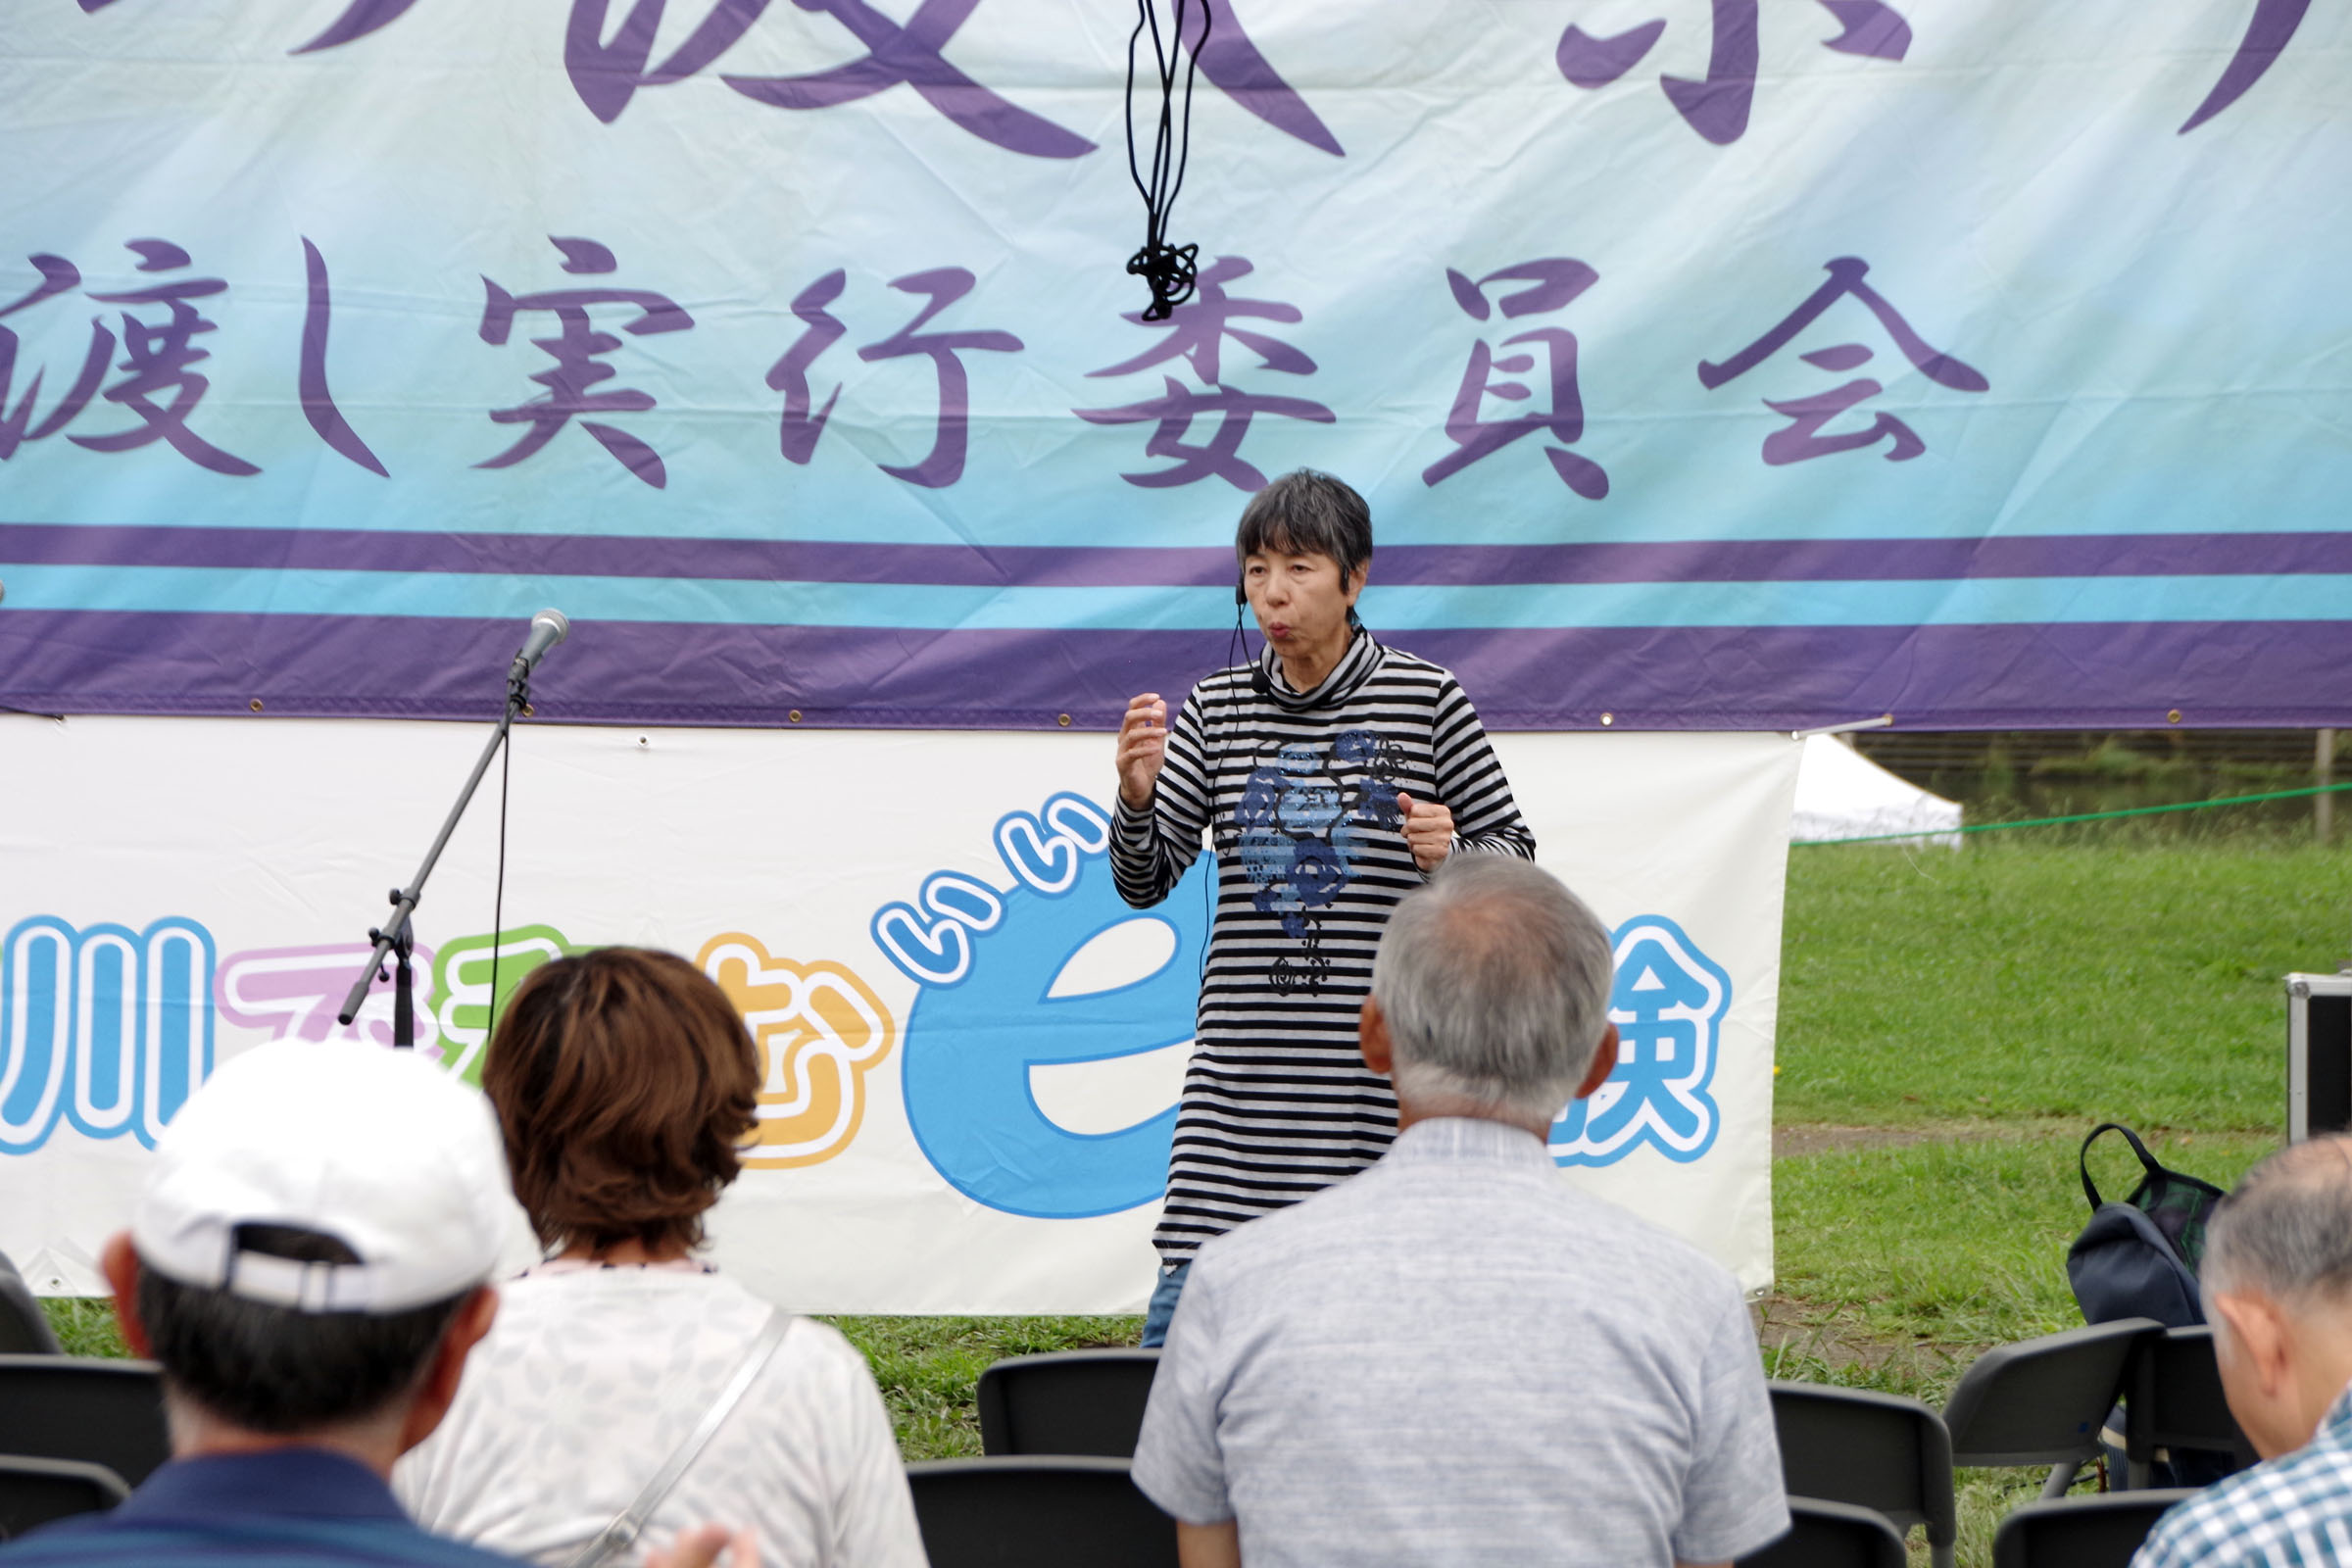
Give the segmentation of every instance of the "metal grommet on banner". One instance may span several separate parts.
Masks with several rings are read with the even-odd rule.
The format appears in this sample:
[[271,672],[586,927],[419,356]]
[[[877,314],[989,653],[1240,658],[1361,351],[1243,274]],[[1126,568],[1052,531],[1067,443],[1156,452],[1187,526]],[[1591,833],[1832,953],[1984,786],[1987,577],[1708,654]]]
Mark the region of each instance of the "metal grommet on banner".
[[1614,717],[1613,712],[1608,712],[1604,711],[1600,716],[1600,724],[1605,727],[1613,725]]
[[2181,723],[2182,715],[2180,710],[2175,709],[2168,711],[2168,723],[2177,724]]
[[803,715],[800,710],[795,709],[788,711],[788,720],[793,723],[798,723],[802,721]]
[[1063,713],[1058,715],[1057,720],[1057,724],[1061,727],[1069,727],[1072,721],[1070,713]]
[[250,701],[249,707],[252,711],[258,713],[263,711],[265,705],[263,699],[255,698]]
[[535,712],[535,706],[525,702],[518,710],[520,716],[527,718],[534,716]]

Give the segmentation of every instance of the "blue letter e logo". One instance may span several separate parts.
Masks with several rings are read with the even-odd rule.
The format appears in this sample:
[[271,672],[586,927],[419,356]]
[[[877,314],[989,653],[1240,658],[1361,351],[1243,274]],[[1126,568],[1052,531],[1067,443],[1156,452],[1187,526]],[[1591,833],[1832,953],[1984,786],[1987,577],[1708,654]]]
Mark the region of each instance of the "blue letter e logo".
[[990,1208],[1032,1217],[1076,1218],[1124,1211],[1162,1195],[1176,1114],[1174,1105],[1120,1129],[1098,1133],[1073,1132],[1045,1113],[1034,1091],[1032,1069],[1109,1060],[1172,1047],[1191,1039],[1205,918],[1196,878],[1214,872],[1205,857],[1162,905],[1149,914],[1132,910],[1118,898],[1106,857],[1085,855],[1064,889],[1050,892],[1025,882],[1004,894],[1002,920],[971,935],[969,969],[955,983],[924,986],[909,1012],[904,1035],[903,1085],[908,1123],[925,1156],[953,1187]]

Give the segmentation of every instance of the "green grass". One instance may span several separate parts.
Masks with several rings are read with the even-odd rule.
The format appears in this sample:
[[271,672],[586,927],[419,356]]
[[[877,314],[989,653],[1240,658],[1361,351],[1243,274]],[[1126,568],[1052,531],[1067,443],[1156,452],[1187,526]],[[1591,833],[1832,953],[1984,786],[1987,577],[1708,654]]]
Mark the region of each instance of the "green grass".
[[[1961,1352],[2081,1325],[2064,1268],[2066,1250],[2089,1216],[2076,1167],[2080,1136],[2072,1129],[2056,1137],[1970,1124],[1963,1139],[1824,1152],[1779,1160],[1774,1168],[1777,1293],[1819,1309],[1818,1319],[1886,1342],[1929,1343]],[[2226,1187],[2278,1143],[2274,1134],[2160,1134],[2149,1143],[2160,1161]],[[2094,1152],[2093,1173],[2105,1197],[2123,1199],[2137,1179],[2137,1167],[2112,1134]]]
[[1139,1343],[1143,1320],[1139,1317],[935,1317],[848,1316],[827,1318],[865,1354],[885,1395],[903,1455],[909,1460],[978,1456],[982,1450],[973,1397],[978,1375],[992,1362],[1008,1356]]
[[43,1301],[45,1312],[64,1351],[69,1354],[124,1358],[129,1352],[122,1340],[111,1299],[101,1298],[50,1298]]
[[[1776,1294],[1765,1357],[1770,1374],[1882,1389],[1940,1405],[1975,1355],[1991,1345],[2070,1327],[2082,1321],[2064,1273],[2065,1250],[2089,1214],[2076,1169],[2080,1141],[2099,1120],[2122,1120],[2142,1131],[2158,1160],[2226,1187],[2279,1141],[2284,1109],[2284,972],[2334,969],[2352,947],[2352,858],[2267,823],[2239,833],[2157,831],[2132,822],[1975,836],[1961,853],[1871,847],[1806,849],[1790,855],[1774,1120],[1834,1146],[1775,1161]],[[2037,1493],[2041,1476],[2026,1471],[1962,1471],[1958,1478],[1960,1568],[1984,1568],[2000,1517]],[[2112,1135],[2092,1154],[2092,1175],[2106,1198],[2126,1197],[2139,1169]]]
[[1799,849],[1790,855],[1779,1052],[1776,1121],[1921,1124],[1954,1120],[2116,1119],[2204,1132],[2277,1130],[2283,1116],[2283,974],[2294,969],[2333,969],[2352,948],[2352,858],[2340,852],[2238,840],[2148,846],[2057,845],[1991,833],[1958,853],[1867,847]]
[[[2093,1123],[2116,1118],[2141,1129],[2159,1160],[2226,1186],[2278,1142],[2283,1111],[2283,973],[2333,969],[2352,947],[2352,855],[2263,824],[2235,834],[2153,832],[2131,823],[1976,836],[1962,853],[1871,847],[1806,849],[1790,855],[1775,1123],[1807,1134],[1815,1151],[1775,1161],[1776,1286],[1764,1344],[1768,1373],[1906,1393],[1939,1406],[1974,1356],[1990,1345],[2064,1328],[2080,1321],[2064,1273],[2065,1250],[2088,1214],[2076,1176],[2076,1148]],[[832,1319],[869,1356],[908,1459],[977,1453],[972,1386],[990,1360],[1030,1351],[1135,1343],[1139,1318],[844,1318]],[[1989,1471],[1960,1475],[1960,1568],[1984,1568],[1998,1518],[2038,1491],[2037,1473]],[[104,1302],[50,1302],[51,1317],[72,1350],[122,1353]],[[2112,1137],[2094,1158],[2094,1175],[2109,1198],[2128,1194],[2137,1168]]]

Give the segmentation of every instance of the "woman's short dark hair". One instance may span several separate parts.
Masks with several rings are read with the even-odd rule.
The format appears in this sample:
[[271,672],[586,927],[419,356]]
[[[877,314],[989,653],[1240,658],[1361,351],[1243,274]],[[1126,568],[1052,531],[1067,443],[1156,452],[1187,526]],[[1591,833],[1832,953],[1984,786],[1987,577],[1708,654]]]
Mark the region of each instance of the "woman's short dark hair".
[[1242,515],[1236,537],[1237,561],[1245,564],[1250,556],[1270,551],[1298,556],[1324,555],[1338,563],[1344,583],[1373,557],[1373,540],[1368,506],[1351,487],[1329,473],[1302,468],[1274,479],[1251,498]]
[[714,982],[675,954],[615,946],[558,959],[531,971],[507,1004],[488,1051],[482,1081],[502,1127],[514,1191],[544,1246],[588,1245],[600,1251],[633,1239],[655,1252],[703,1244],[702,1215],[741,1171],[738,1148],[755,1125],[760,1061],[743,1020]]

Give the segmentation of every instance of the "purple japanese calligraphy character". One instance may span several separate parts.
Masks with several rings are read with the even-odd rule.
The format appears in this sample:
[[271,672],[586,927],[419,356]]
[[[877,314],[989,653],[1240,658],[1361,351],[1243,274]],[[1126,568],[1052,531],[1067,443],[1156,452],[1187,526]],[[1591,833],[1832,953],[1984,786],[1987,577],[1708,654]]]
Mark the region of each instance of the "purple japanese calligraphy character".
[[[164,305],[170,312],[167,321],[145,322],[126,309],[121,313],[123,378],[105,390],[103,396],[138,417],[137,426],[103,436],[69,435],[69,440],[89,450],[114,454],[162,441],[199,466],[228,476],[251,476],[261,471],[257,466],[207,442],[190,430],[187,422],[211,382],[191,368],[210,357],[210,351],[194,346],[195,337],[218,329],[190,301],[224,293],[228,284],[218,278],[195,278],[108,294],[90,294],[93,301],[123,306]],[[187,252],[167,240],[145,239],[125,243],[140,259],[136,269],[143,272],[172,271],[192,265]],[[168,404],[157,403],[158,394],[169,396]]]
[[1250,39],[1228,0],[1206,0],[1207,41],[1197,50],[1196,59],[1200,72],[1250,113],[1284,133],[1335,156],[1346,156],[1340,142],[1298,93],[1289,85]]
[[[1601,466],[1570,449],[1583,435],[1583,411],[1577,377],[1578,344],[1574,334],[1560,327],[1542,327],[1504,338],[1503,345],[1542,344],[1548,361],[1548,409],[1500,419],[1483,421],[1478,415],[1486,396],[1524,403],[1534,395],[1525,383],[1494,378],[1496,369],[1517,376],[1535,369],[1534,354],[1508,354],[1497,358],[1483,337],[1475,343],[1446,420],[1446,433],[1457,449],[1423,470],[1425,485],[1433,486],[1530,433],[1546,430],[1560,445],[1542,449],[1560,478],[1573,492],[1590,500],[1604,499],[1610,484]],[[1456,303],[1475,319],[1489,319],[1494,307],[1485,293],[1489,285],[1507,281],[1527,284],[1501,297],[1500,309],[1507,318],[1563,309],[1598,278],[1592,268],[1571,258],[1548,258],[1495,270],[1475,281],[1452,268],[1446,272]]]
[[813,399],[808,373],[817,359],[847,332],[847,328],[825,309],[841,296],[846,286],[846,271],[836,269],[803,290],[791,303],[793,314],[806,324],[803,333],[767,372],[766,385],[787,394],[780,429],[780,450],[786,459],[801,466],[809,463],[842,389],[837,383],[821,411],[810,416]]
[[2242,40],[2214,87],[2177,133],[2183,134],[2221,114],[2252,88],[2270,69],[2294,34],[2308,7],[2309,0],[2258,0]]
[[[350,0],[350,4],[327,27],[307,42],[289,51],[293,54],[309,53],[332,48],[355,41],[379,30],[402,16],[415,4],[416,0]],[[116,0],[77,0],[84,14],[95,14]]]
[[[1710,0],[1712,27],[1707,75],[1700,80],[1667,74],[1659,78],[1665,95],[1693,130],[1713,145],[1727,145],[1743,135],[1750,117],[1759,56],[1758,0]],[[1596,38],[1571,24],[1563,32],[1554,57],[1563,77],[1580,88],[1594,89],[1614,82],[1638,66],[1664,32],[1666,22],[1655,19],[1616,34]],[[1823,46],[1840,52],[1892,61],[1904,59],[1913,38],[1906,21],[1885,0],[1820,0],[1840,24],[1841,32]]]
[[[1264,473],[1238,454],[1254,416],[1269,415],[1321,423],[1335,423],[1333,411],[1311,400],[1251,392],[1226,385],[1221,348],[1227,337],[1257,355],[1258,368],[1299,375],[1314,374],[1316,363],[1300,350],[1267,333],[1235,326],[1236,319],[1298,322],[1303,318],[1298,308],[1281,302],[1234,298],[1224,285],[1253,271],[1252,264],[1241,257],[1220,257],[1199,272],[1197,293],[1162,320],[1149,320],[1139,312],[1124,318],[1167,333],[1160,342],[1125,362],[1087,373],[1092,377],[1123,375],[1182,359],[1207,390],[1188,389],[1177,377],[1163,373],[1164,395],[1118,407],[1072,411],[1096,424],[1152,423],[1156,427],[1145,446],[1149,456],[1173,460],[1175,466],[1121,474],[1129,483],[1148,488],[1174,487],[1216,476],[1249,493],[1267,483]],[[1220,423],[1205,445],[1188,440],[1193,420],[1212,416]]]
[[1223,285],[1254,270],[1251,263],[1241,257],[1220,257],[1199,272],[1195,297],[1161,320],[1148,322],[1140,312],[1125,318],[1168,332],[1165,340],[1126,362],[1088,373],[1092,378],[1126,374],[1183,357],[1200,380],[1213,385],[1222,382],[1220,351],[1224,338],[1229,337],[1259,355],[1261,368],[1296,374],[1312,374],[1317,366],[1307,355],[1268,334],[1244,330],[1231,324],[1236,318],[1298,323],[1303,314],[1296,307],[1278,302],[1231,298]]
[[330,448],[353,463],[387,478],[388,470],[348,422],[335,404],[327,381],[326,351],[332,305],[325,260],[308,236],[302,238],[306,257],[307,303],[300,361],[299,391],[306,418]]
[[[1841,299],[1854,299],[1874,315],[1909,362],[1930,378],[1954,390],[1973,393],[1988,390],[1987,378],[1972,367],[1928,345],[1885,297],[1867,283],[1868,263],[1848,256],[1826,264],[1829,278],[1780,323],[1727,361],[1700,363],[1696,374],[1710,391],[1747,372],[1778,352]],[[1767,407],[1789,417],[1790,424],[1767,436],[1762,449],[1765,463],[1780,466],[1871,446],[1883,439],[1890,439],[1887,462],[1908,461],[1926,451],[1925,443],[1901,418],[1881,412],[1867,429],[1828,435],[1820,433],[1832,419],[1885,390],[1878,380],[1864,375],[1824,393],[1783,401],[1765,400]],[[1874,357],[1870,347],[1849,342],[1799,355],[1803,362],[1839,374],[1858,368]]]
[[924,334],[918,331],[946,308],[966,296],[974,285],[974,274],[962,268],[941,268],[893,279],[891,286],[904,292],[928,296],[928,302],[912,320],[880,342],[859,349],[859,358],[869,363],[920,354],[933,359],[939,385],[939,410],[931,451],[920,463],[907,466],[881,465],[883,471],[907,482],[936,489],[953,484],[960,477],[965,460],[968,414],[968,376],[957,355],[959,351],[1018,352],[1025,346],[1016,335],[996,329]]
[[1014,153],[1047,158],[1076,158],[1094,150],[1094,143],[1002,97],[949,63],[941,52],[980,0],[924,0],[903,26],[863,0],[794,0],[802,10],[828,15],[848,29],[868,52],[854,62],[819,73],[772,77],[730,75],[721,77],[731,89],[772,107],[805,110],[836,107],[905,83],[962,130]]
[[1914,37],[1905,19],[1884,0],[1820,0],[1842,26],[1839,36],[1824,41],[1824,48],[1867,58],[1900,62],[1906,57]]
[[319,51],[349,43],[377,31],[399,18],[415,4],[415,0],[353,0],[346,10],[319,34],[289,52],[296,54]]
[[[116,339],[101,320],[93,320],[91,345],[75,381],[47,417],[34,424],[32,416],[45,372],[36,368],[13,409],[6,405],[16,370],[20,340],[12,329],[0,326],[0,462],[12,458],[22,442],[52,437],[73,420],[96,395],[112,360]],[[28,258],[41,280],[24,296],[0,309],[0,320],[75,289],[81,282],[79,271],[66,258],[38,253]]]
[[[1097,424],[1156,422],[1156,428],[1146,444],[1147,456],[1176,460],[1174,467],[1120,474],[1128,483],[1147,488],[1170,488],[1216,476],[1250,494],[1268,482],[1262,471],[1237,455],[1254,415],[1275,415],[1320,423],[1335,423],[1333,411],[1309,400],[1255,394],[1219,386],[1207,392],[1191,391],[1173,376],[1164,376],[1165,396],[1116,408],[1075,410],[1079,416]],[[1221,421],[1206,446],[1187,442],[1192,420],[1213,416]]]
[[[722,79],[737,92],[772,107],[805,110],[836,107],[902,84],[908,85],[960,128],[1007,150],[1037,157],[1071,158],[1093,151],[1095,144],[1004,98],[947,62],[941,52],[980,0],[925,0],[904,27],[862,0],[794,0],[801,10],[833,16],[867,49],[860,59],[822,73],[782,76],[726,75]],[[564,44],[566,70],[580,99],[601,122],[615,121],[639,87],[669,85],[697,74],[733,47],[766,10],[771,0],[719,0],[683,42],[658,67],[647,67],[667,0],[636,0],[615,34],[604,36],[611,0],[573,0]]]
[[617,118],[639,87],[668,85],[693,76],[733,46],[767,8],[770,0],[721,0],[661,66],[648,71],[647,62],[665,8],[665,0],[636,0],[616,34],[609,42],[603,34],[610,0],[573,0],[564,39],[564,65],[577,94],[598,120],[609,123]]
[[[486,308],[478,333],[486,344],[505,345],[518,315],[542,311],[558,318],[559,333],[531,341],[555,358],[557,366],[530,378],[548,389],[544,397],[489,415],[496,423],[527,423],[532,427],[507,451],[474,466],[492,468],[514,466],[542,449],[574,416],[648,411],[656,406],[652,395],[624,388],[593,393],[589,390],[618,372],[598,359],[621,347],[620,338],[593,328],[592,308],[607,304],[634,305],[639,313],[620,330],[642,336],[689,329],[695,324],[689,313],[666,297],[650,291],[611,288],[564,290],[516,297],[485,276]],[[581,426],[642,481],[658,489],[666,485],[666,470],[659,455],[643,440],[612,424],[582,417]],[[563,270],[575,274],[609,274],[618,268],[610,249],[591,239],[550,237],[565,258]]]

